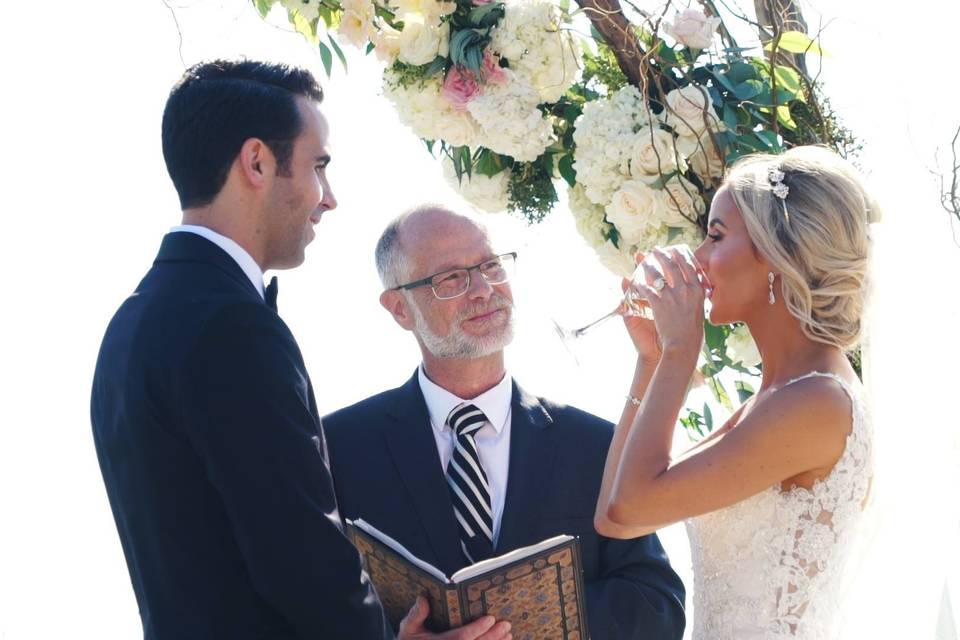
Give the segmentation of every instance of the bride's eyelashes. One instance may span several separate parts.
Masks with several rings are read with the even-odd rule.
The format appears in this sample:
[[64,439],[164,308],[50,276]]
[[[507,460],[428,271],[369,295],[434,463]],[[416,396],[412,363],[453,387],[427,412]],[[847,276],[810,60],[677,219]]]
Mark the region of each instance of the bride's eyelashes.
[[714,233],[712,234],[707,234],[707,237],[712,240],[710,241],[716,242],[722,239],[723,235],[718,233]]

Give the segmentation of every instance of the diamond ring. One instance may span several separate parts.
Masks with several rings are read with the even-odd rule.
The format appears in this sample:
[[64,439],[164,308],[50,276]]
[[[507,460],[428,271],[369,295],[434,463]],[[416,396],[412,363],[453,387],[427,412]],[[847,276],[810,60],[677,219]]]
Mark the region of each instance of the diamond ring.
[[662,291],[666,285],[666,281],[662,276],[652,282],[652,287],[658,292]]

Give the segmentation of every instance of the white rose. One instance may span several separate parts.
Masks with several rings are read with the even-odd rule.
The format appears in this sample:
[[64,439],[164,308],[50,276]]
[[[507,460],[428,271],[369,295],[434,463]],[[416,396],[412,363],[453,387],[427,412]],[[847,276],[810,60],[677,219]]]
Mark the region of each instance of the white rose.
[[679,89],[675,89],[669,92],[666,97],[666,123],[672,127],[679,136],[698,136],[708,128],[719,129],[719,122],[714,112],[711,98],[705,88],[691,84]]
[[674,147],[673,135],[657,127],[646,126],[637,132],[632,154],[629,159],[631,176],[637,177],[666,174],[677,170],[679,153]]
[[659,224],[662,214],[663,201],[658,192],[640,180],[630,180],[623,183],[618,191],[614,193],[610,203],[606,207],[607,220],[614,225],[626,243],[633,245],[638,243],[643,237],[645,228],[649,226]]
[[375,46],[375,54],[380,61],[386,64],[391,65],[396,60],[400,50],[400,32],[384,22],[380,24],[379,29],[374,31],[371,39]]
[[690,8],[676,15],[673,23],[665,23],[665,31],[680,43],[692,49],[706,49],[712,45],[714,33],[721,23],[721,19],[717,17],[709,17],[699,10]]
[[659,211],[662,215],[661,219],[668,227],[681,227],[689,225],[695,225],[698,217],[705,212],[705,204],[696,186],[687,180],[679,176],[675,176],[664,185],[663,189],[659,191],[662,201],[662,205]]
[[446,57],[449,51],[449,23],[443,23],[438,27],[432,27],[424,23],[422,18],[418,19],[411,13],[404,24],[399,43],[399,58],[402,62],[416,66],[424,65],[429,63],[439,56]]
[[696,150],[688,156],[688,162],[695,173],[702,178],[707,179],[722,178],[725,172],[726,166],[725,160],[719,151],[717,143],[707,134],[697,139]]
[[745,367],[755,367],[761,363],[761,356],[757,347],[746,325],[738,325],[726,339],[727,354],[731,361],[735,364],[739,362]]
[[[629,278],[632,274],[636,266],[633,252],[631,247],[627,246],[622,250],[618,248],[611,241],[607,241],[595,249],[601,263],[612,272],[617,275],[624,278]],[[621,239],[621,243],[625,242]]]
[[439,2],[435,0],[390,0],[389,4],[394,10],[396,15],[406,23],[409,16],[422,19],[425,24],[432,27],[439,26],[442,17],[453,13],[456,8],[455,2]]
[[363,46],[375,36],[375,30],[372,22],[374,15],[374,9],[372,3],[367,2],[367,6],[358,6],[358,10],[350,9],[344,10],[337,33],[340,40],[358,48]]

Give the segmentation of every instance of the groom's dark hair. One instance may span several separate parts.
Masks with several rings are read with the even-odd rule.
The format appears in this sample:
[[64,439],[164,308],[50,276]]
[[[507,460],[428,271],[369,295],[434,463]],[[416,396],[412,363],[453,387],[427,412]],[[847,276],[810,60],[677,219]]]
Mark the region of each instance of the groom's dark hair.
[[296,101],[298,95],[321,103],[323,96],[322,89],[309,71],[285,65],[253,61],[216,60],[197,64],[188,69],[173,88],[166,103],[162,123],[162,147],[167,169],[176,189],[183,209],[209,204],[222,189],[231,166],[245,141],[251,138],[263,140],[277,159],[279,175],[287,175],[295,138],[300,134],[303,125]]

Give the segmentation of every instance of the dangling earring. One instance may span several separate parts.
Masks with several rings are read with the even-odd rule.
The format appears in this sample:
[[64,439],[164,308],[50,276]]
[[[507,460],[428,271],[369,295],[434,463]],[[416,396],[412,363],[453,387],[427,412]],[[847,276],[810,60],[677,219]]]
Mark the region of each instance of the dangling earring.
[[774,296],[773,286],[775,277],[773,272],[768,272],[768,291],[769,289],[768,301],[770,305],[774,305],[776,301],[775,294]]

